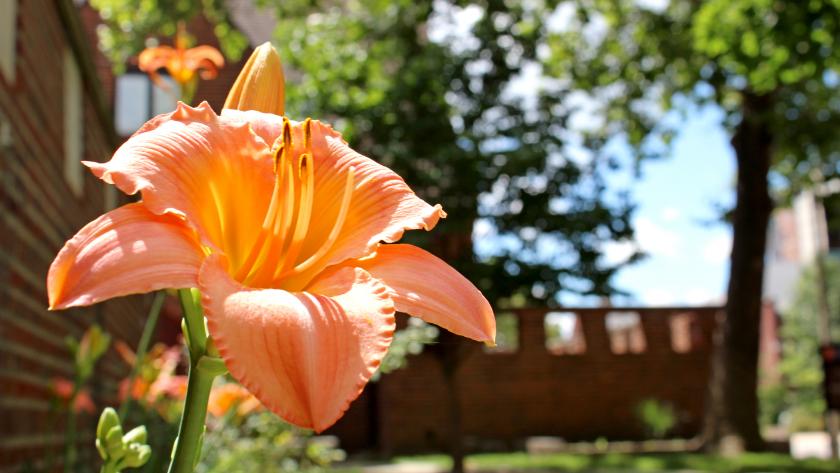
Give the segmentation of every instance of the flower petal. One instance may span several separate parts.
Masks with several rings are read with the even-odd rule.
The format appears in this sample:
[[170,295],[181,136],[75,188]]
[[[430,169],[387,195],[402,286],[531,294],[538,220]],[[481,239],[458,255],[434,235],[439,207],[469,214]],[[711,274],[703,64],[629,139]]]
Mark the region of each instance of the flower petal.
[[185,216],[188,222],[196,228],[204,244],[224,250],[233,263],[245,258],[261,224],[271,196],[274,183],[273,162],[270,150],[262,140],[251,131],[247,123],[217,116],[207,103],[195,108],[180,104],[175,112],[152,120],[120,147],[108,163],[85,162],[97,176],[130,194],[140,191],[147,207],[157,215],[169,212]]
[[138,67],[141,71],[146,72],[155,83],[159,86],[168,89],[166,83],[161,79],[157,72],[161,68],[165,67],[176,54],[176,50],[169,46],[159,46],[145,49],[140,53],[138,60]]
[[[312,146],[315,175],[315,191],[313,208],[319,212],[310,227],[298,263],[321,250],[338,218],[348,174],[352,168],[355,177],[350,197],[350,206],[340,233],[320,262],[302,274],[283,283],[289,289],[301,289],[327,266],[353,258],[358,258],[371,253],[380,241],[393,242],[401,238],[405,230],[420,229],[431,230],[445,214],[440,205],[432,206],[416,196],[401,177],[388,168],[352,150],[337,132],[328,125],[317,121],[312,121]],[[221,116],[248,122],[253,130],[267,143],[273,143],[282,133],[282,117],[254,111],[242,111],[225,109]],[[304,128],[302,123],[293,123],[294,156],[304,152]]]
[[224,67],[224,57],[219,50],[211,46],[205,45],[200,45],[184,51],[184,67],[193,71],[200,70],[202,79],[206,80],[210,80],[216,77],[220,68]]
[[380,245],[375,256],[346,264],[363,268],[390,288],[397,311],[404,312],[440,326],[456,334],[488,343],[494,343],[496,331],[495,319],[490,304],[475,286],[445,262],[428,252],[412,245],[402,244]]
[[142,203],[132,203],[108,212],[82,228],[61,250],[49,269],[47,283],[50,308],[56,309],[93,304],[109,298],[167,288],[194,287],[204,254],[193,232],[178,217],[170,215],[159,216],[148,211]]
[[[321,159],[315,161],[316,172],[315,185],[319,192],[315,195],[315,209],[328,209],[320,217],[322,228],[312,228],[317,232],[330,232],[329,224],[337,213],[347,172],[352,168],[355,173],[355,181],[350,210],[340,236],[326,264],[333,264],[351,258],[370,253],[381,242],[395,242],[401,238],[405,230],[420,229],[431,230],[445,214],[440,205],[431,206],[416,195],[399,175],[390,169],[358,153],[349,147],[340,134],[324,123],[313,122],[313,154]],[[312,239],[313,247],[317,239]]]
[[300,426],[322,431],[334,423],[358,395],[383,358],[392,339],[394,328],[394,307],[386,287],[361,269],[345,268],[322,280],[311,288],[313,292],[293,293],[276,289],[248,289],[229,277],[222,255],[215,254],[208,257],[199,274],[199,284],[210,331],[231,374],[246,387],[268,408],[286,420]]

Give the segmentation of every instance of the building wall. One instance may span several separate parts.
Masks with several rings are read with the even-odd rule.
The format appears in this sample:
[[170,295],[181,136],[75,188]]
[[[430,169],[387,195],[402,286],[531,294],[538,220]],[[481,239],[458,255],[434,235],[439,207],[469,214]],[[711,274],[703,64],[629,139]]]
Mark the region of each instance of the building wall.
[[[621,350],[620,340],[628,335],[628,326],[616,331],[607,330],[608,309],[566,309],[577,314],[585,344],[583,353],[565,355],[546,349],[544,319],[548,309],[516,311],[519,321],[519,349],[511,353],[486,353],[479,344],[463,340],[473,351],[457,372],[456,383],[466,444],[472,449],[516,448],[528,436],[547,435],[561,437],[569,441],[592,440],[601,437],[612,439],[642,439],[646,435],[635,410],[643,399],[655,399],[670,403],[676,410],[679,420],[672,435],[690,438],[700,431],[710,365],[711,337],[719,307],[694,309],[629,309],[639,315],[640,325],[634,328],[644,338],[639,352]],[[409,359],[408,367],[384,376],[378,383],[370,385],[331,432],[339,437],[344,448],[355,450],[375,448],[390,453],[442,450],[446,448],[448,421],[446,390],[440,364],[429,350]]]
[[[65,415],[55,411],[50,386],[54,377],[73,378],[73,368],[65,337],[79,337],[90,323],[97,321],[114,337],[135,346],[150,300],[140,296],[109,302],[90,308],[48,313],[45,283],[48,266],[65,241],[88,222],[119,202],[114,193],[106,194],[106,186],[74,162],[70,172],[80,171],[81,193],[74,192],[65,176],[65,134],[81,130],[81,159],[102,160],[111,155],[115,144],[108,111],[103,105],[87,43],[83,39],[71,0],[6,0],[15,2],[15,77],[0,73],[0,234],[0,472],[21,471],[26,464],[39,470],[51,464],[60,467]],[[127,374],[128,369],[111,350],[99,364],[91,386],[98,412],[103,405],[114,401],[118,381]],[[69,131],[65,118],[66,54],[79,69],[81,104],[78,118],[82,126]],[[79,422],[80,459],[90,466],[96,415],[83,414]]]

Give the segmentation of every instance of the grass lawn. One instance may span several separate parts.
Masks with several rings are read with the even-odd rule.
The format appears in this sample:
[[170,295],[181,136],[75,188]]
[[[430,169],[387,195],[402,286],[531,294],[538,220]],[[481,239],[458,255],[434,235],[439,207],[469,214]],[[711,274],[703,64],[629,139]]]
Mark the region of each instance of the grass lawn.
[[[467,470],[474,472],[517,472],[521,471],[544,472],[716,472],[723,473],[746,472],[781,472],[804,473],[840,472],[840,462],[815,460],[796,461],[786,455],[773,453],[747,454],[731,459],[726,459],[708,455],[691,453],[649,454],[613,454],[607,453],[599,455],[569,454],[556,454],[534,455],[519,452],[511,453],[478,454],[467,456]],[[446,470],[450,465],[449,457],[443,455],[396,457],[393,463],[419,462],[437,465]],[[347,468],[337,468],[342,473],[359,472],[363,469]]]

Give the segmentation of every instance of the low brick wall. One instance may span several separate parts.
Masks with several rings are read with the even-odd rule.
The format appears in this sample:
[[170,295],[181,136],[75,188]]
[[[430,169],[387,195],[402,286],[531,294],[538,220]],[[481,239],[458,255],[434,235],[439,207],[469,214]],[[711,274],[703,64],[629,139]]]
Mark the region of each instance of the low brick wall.
[[[519,349],[508,353],[489,353],[477,346],[458,369],[456,380],[466,445],[473,449],[517,448],[525,437],[539,435],[559,436],[567,440],[622,439],[640,439],[646,436],[636,411],[639,402],[650,398],[671,403],[680,417],[672,435],[683,437],[694,436],[700,430],[710,366],[711,338],[719,308],[668,308],[664,309],[563,309],[559,312],[576,314],[575,335],[565,348],[547,349],[544,320],[550,310],[519,310],[514,313],[519,322]],[[409,359],[409,367],[384,376],[379,383],[370,385],[331,432],[340,437],[343,446],[350,450],[375,449],[389,453],[446,450],[448,417],[443,374],[437,358],[428,351]],[[637,324],[607,324],[609,312],[637,315]]]

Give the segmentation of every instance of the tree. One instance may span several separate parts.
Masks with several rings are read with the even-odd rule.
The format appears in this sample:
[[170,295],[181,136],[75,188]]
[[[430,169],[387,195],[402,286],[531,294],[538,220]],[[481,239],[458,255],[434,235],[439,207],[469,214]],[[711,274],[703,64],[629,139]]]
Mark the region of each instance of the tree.
[[783,190],[792,191],[809,182],[816,167],[826,176],[836,176],[838,108],[836,74],[840,52],[833,44],[839,32],[840,4],[834,1],[728,0],[645,2],[630,0],[582,0],[561,4],[555,12],[559,18],[549,44],[551,58],[546,61],[553,75],[568,80],[568,88],[587,91],[603,119],[601,126],[587,132],[586,145],[604,152],[607,139],[622,136],[640,158],[662,155],[679,122],[673,116],[695,104],[714,104],[723,110],[737,160],[738,175],[736,204],[732,213],[733,241],[725,317],[720,322],[717,350],[714,359],[705,436],[710,448],[728,450],[757,449],[763,446],[757,423],[757,374],[758,338],[767,225],[773,207],[768,182],[771,171]]

